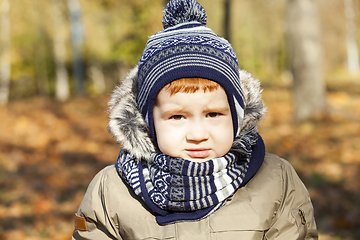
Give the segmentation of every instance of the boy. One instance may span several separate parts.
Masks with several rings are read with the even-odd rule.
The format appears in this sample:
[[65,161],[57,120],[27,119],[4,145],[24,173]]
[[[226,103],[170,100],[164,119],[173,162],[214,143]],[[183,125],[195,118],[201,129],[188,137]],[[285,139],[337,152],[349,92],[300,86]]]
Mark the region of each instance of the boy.
[[73,239],[318,239],[312,205],[307,191],[290,164],[274,155],[265,154],[265,146],[258,132],[257,124],[265,113],[258,81],[244,71],[239,71],[236,56],[229,43],[206,27],[206,11],[194,0],[171,0],[165,8],[163,22],[164,30],[150,37],[137,68],[133,69],[120,87],[116,88],[109,103],[109,129],[122,147],[116,164],[107,167],[97,174],[91,183],[76,215]]

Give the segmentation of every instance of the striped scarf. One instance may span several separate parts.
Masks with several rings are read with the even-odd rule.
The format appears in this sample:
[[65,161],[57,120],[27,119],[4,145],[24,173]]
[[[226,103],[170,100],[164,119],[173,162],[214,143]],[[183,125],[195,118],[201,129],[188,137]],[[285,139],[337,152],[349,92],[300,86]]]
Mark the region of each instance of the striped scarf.
[[251,148],[250,154],[240,154],[233,152],[229,152],[225,156],[209,160],[202,163],[194,162],[184,159],[171,157],[160,152],[153,155],[153,162],[149,163],[144,163],[136,159],[130,154],[124,150],[121,150],[117,162],[116,167],[119,174],[135,192],[135,194],[142,198],[149,207],[155,212],[157,221],[160,225],[164,225],[175,222],[188,220],[196,220],[204,218],[224,205],[227,199],[232,196],[237,189],[246,184],[257,171],[262,163],[264,156],[264,149],[262,140],[259,135],[257,141]]

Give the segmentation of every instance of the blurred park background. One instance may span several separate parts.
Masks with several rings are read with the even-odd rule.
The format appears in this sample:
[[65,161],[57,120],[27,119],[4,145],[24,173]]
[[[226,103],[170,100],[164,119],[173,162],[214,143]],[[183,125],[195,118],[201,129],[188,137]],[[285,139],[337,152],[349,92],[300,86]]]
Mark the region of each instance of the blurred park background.
[[[0,0],[0,239],[70,239],[73,228],[73,217],[92,178],[101,168],[114,162],[120,148],[107,131],[107,103],[112,88],[122,80],[129,69],[136,65],[149,36],[161,30],[162,9],[167,0],[32,0]],[[238,56],[240,67],[250,72],[262,82],[264,102],[268,108],[268,116],[262,121],[260,130],[269,152],[277,154],[291,162],[308,188],[313,201],[320,239],[327,240],[351,240],[360,239],[360,82],[358,50],[360,18],[360,2],[356,0],[198,0],[207,11],[209,27],[229,40]]]

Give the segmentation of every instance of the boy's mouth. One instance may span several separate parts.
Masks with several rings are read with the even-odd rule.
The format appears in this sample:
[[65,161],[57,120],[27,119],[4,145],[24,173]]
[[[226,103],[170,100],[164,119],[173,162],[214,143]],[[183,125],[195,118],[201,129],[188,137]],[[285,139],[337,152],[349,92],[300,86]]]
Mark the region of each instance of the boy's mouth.
[[210,149],[186,149],[185,152],[192,158],[206,158],[208,157],[210,153]]

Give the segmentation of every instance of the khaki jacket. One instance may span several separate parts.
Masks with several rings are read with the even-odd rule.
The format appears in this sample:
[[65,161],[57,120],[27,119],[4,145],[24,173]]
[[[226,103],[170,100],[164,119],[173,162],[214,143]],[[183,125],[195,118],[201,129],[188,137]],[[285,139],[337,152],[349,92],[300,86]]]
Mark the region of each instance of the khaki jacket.
[[317,239],[317,232],[313,212],[313,207],[308,192],[291,165],[286,161],[272,154],[266,154],[264,162],[255,176],[243,187],[237,190],[232,199],[228,200],[224,206],[206,218],[198,221],[176,223],[163,226],[158,225],[154,216],[143,202],[127,186],[118,175],[114,165],[110,165],[98,173],[91,182],[77,213],[76,228],[73,234],[73,239],[94,239],[98,240],[105,239],[178,239],[190,240],[215,239],[220,240],[243,239],[247,240],[276,239],[292,240],[301,239]]

